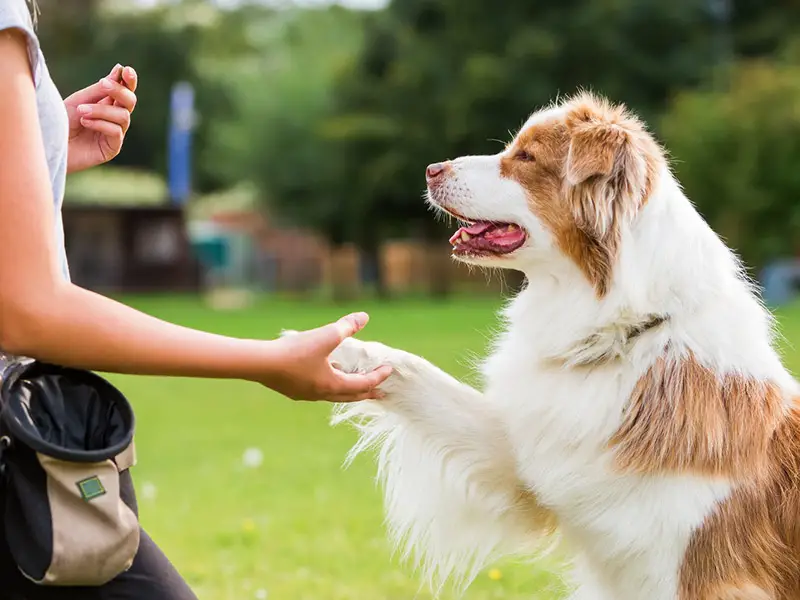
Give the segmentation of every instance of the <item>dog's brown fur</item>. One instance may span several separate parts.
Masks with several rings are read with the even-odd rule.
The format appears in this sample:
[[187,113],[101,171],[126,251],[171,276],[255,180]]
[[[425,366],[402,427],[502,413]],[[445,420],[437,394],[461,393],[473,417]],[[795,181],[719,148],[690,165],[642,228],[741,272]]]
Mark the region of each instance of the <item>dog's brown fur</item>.
[[[681,600],[710,600],[718,598],[763,598],[771,600],[795,600],[800,598],[800,402],[796,401],[788,413],[782,417],[770,440],[763,469],[740,475],[734,479],[736,488],[732,495],[694,535],[684,561],[681,574]],[[751,427],[764,426],[759,422],[754,422]]]
[[623,424],[611,440],[620,470],[644,473],[669,472],[682,473],[689,472],[728,477],[748,476],[755,471],[763,471],[767,467],[769,445],[782,417],[783,405],[779,389],[772,383],[759,381],[736,374],[719,375],[698,362],[692,354],[682,357],[663,356],[656,361],[638,382],[630,399]]
[[784,397],[777,385],[736,374],[720,375],[702,365],[690,354],[683,357],[660,357],[638,382],[626,410],[625,422],[611,440],[620,469],[644,474],[689,473],[724,478],[735,486],[731,494],[693,535],[681,569],[680,600],[795,600],[800,598],[800,399],[787,408]]
[[527,190],[533,211],[550,230],[559,248],[581,269],[600,298],[608,292],[611,282],[613,266],[618,255],[623,224],[629,222],[646,202],[657,181],[657,174],[665,163],[663,152],[639,121],[620,106],[613,106],[606,101],[585,93],[569,101],[566,119],[555,119],[526,128],[512,143],[501,163],[501,174],[518,182]]

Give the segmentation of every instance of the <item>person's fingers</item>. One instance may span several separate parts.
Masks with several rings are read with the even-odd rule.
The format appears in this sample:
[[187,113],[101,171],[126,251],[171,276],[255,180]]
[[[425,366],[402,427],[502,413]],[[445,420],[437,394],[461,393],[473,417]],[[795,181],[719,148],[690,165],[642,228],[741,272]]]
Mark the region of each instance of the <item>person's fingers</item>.
[[123,133],[128,131],[131,120],[131,113],[121,106],[116,106],[100,104],[92,105],[79,105],[77,111],[85,118],[105,121],[121,126]]
[[[91,104],[99,102],[108,96],[108,90],[104,87],[102,82],[107,79],[104,78],[94,84],[76,92],[71,95],[68,99],[71,105],[84,104]],[[112,69],[106,78],[112,80],[116,80],[120,78],[120,73],[122,69],[121,65],[117,64]]]
[[370,372],[362,374],[348,374],[334,369],[334,382],[332,385],[332,395],[358,395],[371,392],[388,378],[392,373],[392,368],[389,366],[382,366]]
[[123,72],[123,67],[120,63],[116,63],[112,68],[107,77],[111,78],[112,80],[116,80],[120,77]]
[[124,108],[130,112],[133,112],[136,106],[137,100],[136,94],[124,85],[108,78],[105,78],[100,81],[100,84],[107,96],[111,97],[116,104]]
[[102,134],[107,138],[108,144],[111,148],[120,148],[124,137],[124,133],[121,126],[107,121],[97,119],[85,118],[81,118],[81,124],[84,128],[92,130]]
[[123,82],[127,88],[133,92],[135,92],[138,86],[138,76],[137,72],[133,68],[129,66],[125,66],[122,70],[122,78]]

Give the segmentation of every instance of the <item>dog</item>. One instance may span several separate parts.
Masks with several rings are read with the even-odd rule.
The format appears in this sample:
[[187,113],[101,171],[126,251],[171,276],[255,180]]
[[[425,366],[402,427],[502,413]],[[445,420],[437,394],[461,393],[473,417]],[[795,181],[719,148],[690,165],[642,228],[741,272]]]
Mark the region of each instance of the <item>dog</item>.
[[522,270],[527,284],[503,309],[504,327],[480,368],[482,391],[455,379],[420,357],[373,341],[346,340],[331,356],[337,367],[349,372],[364,372],[388,363],[395,372],[380,388],[384,398],[337,407],[334,423],[353,423],[361,433],[349,459],[368,448],[377,449],[378,475],[383,485],[388,528],[394,542],[438,589],[449,579],[467,586],[479,570],[501,557],[534,555],[558,541],[570,555],[569,586],[572,600],[786,600],[800,598],[800,409],[797,384],[775,351],[775,324],[738,259],[695,209],[669,167],[666,152],[631,110],[592,93],[580,93],[533,114],[502,152],[489,156],[468,156],[428,166],[426,173],[429,205],[463,223],[451,240],[454,258],[476,266]]

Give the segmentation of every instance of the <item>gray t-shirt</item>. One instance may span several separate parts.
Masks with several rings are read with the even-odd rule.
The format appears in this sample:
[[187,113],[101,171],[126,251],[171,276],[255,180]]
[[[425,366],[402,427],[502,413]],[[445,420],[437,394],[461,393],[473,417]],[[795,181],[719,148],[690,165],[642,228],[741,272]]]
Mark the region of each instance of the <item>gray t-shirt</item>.
[[56,230],[59,258],[65,277],[70,277],[66,258],[61,210],[64,194],[67,165],[67,151],[69,131],[67,113],[61,96],[50,76],[35,33],[27,0],[0,0],[0,31],[11,28],[22,30],[27,35],[29,56],[36,92],[37,106],[41,133],[45,150],[53,196],[54,208],[56,215]]

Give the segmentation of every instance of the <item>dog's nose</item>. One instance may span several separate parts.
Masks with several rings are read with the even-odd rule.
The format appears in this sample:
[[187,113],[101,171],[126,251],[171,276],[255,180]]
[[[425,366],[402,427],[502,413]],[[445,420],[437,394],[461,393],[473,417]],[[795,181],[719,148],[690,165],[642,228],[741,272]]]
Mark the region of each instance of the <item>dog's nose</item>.
[[441,176],[447,169],[447,163],[435,163],[429,165],[426,169],[426,179],[429,181],[434,180]]

